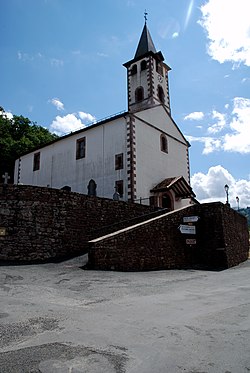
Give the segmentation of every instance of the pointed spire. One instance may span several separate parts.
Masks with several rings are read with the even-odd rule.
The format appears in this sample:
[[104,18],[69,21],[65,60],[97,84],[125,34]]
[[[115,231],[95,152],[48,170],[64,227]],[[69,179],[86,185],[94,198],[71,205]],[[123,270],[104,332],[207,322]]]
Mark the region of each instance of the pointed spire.
[[147,27],[147,22],[146,24],[147,19],[146,17],[147,13],[145,11],[145,22],[144,26],[139,42],[134,58],[135,59],[136,59],[144,55],[149,52],[151,52],[156,53],[156,49],[153,42],[152,38],[149,31]]

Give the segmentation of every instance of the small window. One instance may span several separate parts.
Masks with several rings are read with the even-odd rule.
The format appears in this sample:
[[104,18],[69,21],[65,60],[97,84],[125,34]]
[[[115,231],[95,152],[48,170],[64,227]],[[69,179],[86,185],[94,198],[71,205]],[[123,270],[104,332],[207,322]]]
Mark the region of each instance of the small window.
[[122,199],[124,191],[123,188],[123,180],[117,180],[115,184],[116,190],[119,194]]
[[86,138],[84,137],[79,139],[76,142],[76,159],[78,159],[85,158],[86,150]]
[[168,144],[166,135],[162,134],[161,133],[160,139],[160,143],[161,151],[166,152],[164,153],[168,153]]
[[123,169],[123,153],[119,154],[116,154],[115,157],[115,170]]
[[88,191],[88,195],[91,196],[96,196],[97,183],[96,185],[96,183],[92,178],[89,182],[87,187]]
[[144,91],[143,87],[138,87],[135,92],[135,101],[138,102],[142,101],[144,98]]
[[164,104],[165,102],[165,97],[163,89],[161,86],[158,86],[158,96],[160,101]]
[[33,171],[39,170],[40,168],[40,151],[39,153],[35,153],[34,155],[33,162]]
[[162,63],[158,61],[156,63],[156,70],[159,74],[163,76],[163,70]]
[[141,63],[141,71],[146,70],[147,66],[147,61],[145,60],[144,59]]
[[137,64],[133,65],[131,71],[131,75],[133,75],[137,74],[137,65],[135,65]]

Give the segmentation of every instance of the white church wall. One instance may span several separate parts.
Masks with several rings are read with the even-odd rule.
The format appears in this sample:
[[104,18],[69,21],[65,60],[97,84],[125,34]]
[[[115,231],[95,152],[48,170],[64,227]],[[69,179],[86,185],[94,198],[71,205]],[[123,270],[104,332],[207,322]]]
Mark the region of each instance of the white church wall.
[[[21,163],[19,183],[41,186],[49,186],[55,188],[60,188],[66,185],[70,186],[74,192],[87,193],[87,186],[91,178],[94,179],[97,185],[97,195],[105,197],[112,198],[116,180],[124,180],[124,186],[125,192],[127,187],[125,177],[127,172],[126,167],[126,123],[124,118],[119,118],[109,122],[92,127],[79,133],[73,134],[56,142],[21,157]],[[84,137],[86,140],[86,154],[84,158],[76,159],[76,141]],[[115,155],[123,153],[124,164],[123,170],[115,170]],[[39,170],[33,171],[33,164],[34,154],[40,152],[40,166]],[[17,177],[18,161],[16,161],[15,183],[17,183]]]
[[150,189],[151,189],[163,180],[170,177],[180,176],[182,175],[188,182],[188,169],[186,153],[187,155],[187,146],[177,141],[170,137],[167,137],[168,143],[168,153],[161,151],[160,142],[161,131],[159,131],[149,126],[138,120],[136,120],[136,167],[136,182],[137,198],[148,198],[150,195]]
[[168,134],[172,136],[180,141],[185,142],[183,135],[180,132],[171,118],[166,112],[163,107],[159,105],[159,106],[155,107],[135,113],[136,116],[140,118],[146,122],[151,124],[156,127]]

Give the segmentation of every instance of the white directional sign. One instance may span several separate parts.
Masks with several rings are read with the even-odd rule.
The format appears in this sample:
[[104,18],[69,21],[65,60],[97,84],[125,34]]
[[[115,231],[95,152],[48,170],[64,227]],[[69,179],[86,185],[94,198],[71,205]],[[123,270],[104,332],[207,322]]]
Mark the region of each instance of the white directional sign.
[[196,227],[194,226],[186,225],[182,225],[182,224],[178,227],[180,231],[183,234],[196,234]]
[[200,219],[199,218],[198,216],[186,216],[188,217],[183,217],[183,222],[185,223],[192,222],[196,222]]

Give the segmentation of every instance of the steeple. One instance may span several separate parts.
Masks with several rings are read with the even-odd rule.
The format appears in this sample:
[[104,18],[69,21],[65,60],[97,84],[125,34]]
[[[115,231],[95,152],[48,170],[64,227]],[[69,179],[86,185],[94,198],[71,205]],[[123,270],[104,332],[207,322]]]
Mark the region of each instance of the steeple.
[[153,42],[152,38],[148,29],[147,26],[146,21],[141,35],[137,49],[135,54],[134,59],[137,59],[143,56],[149,52],[151,52],[156,53],[156,49]]
[[170,115],[170,106],[168,82],[168,74],[170,67],[164,62],[164,58],[160,50],[157,52],[151,36],[147,26],[147,20],[146,16],[147,14],[145,11],[145,23],[143,29],[136,51],[134,58],[123,65],[127,68],[128,100],[128,110],[134,112],[144,110],[156,106],[163,105]]

